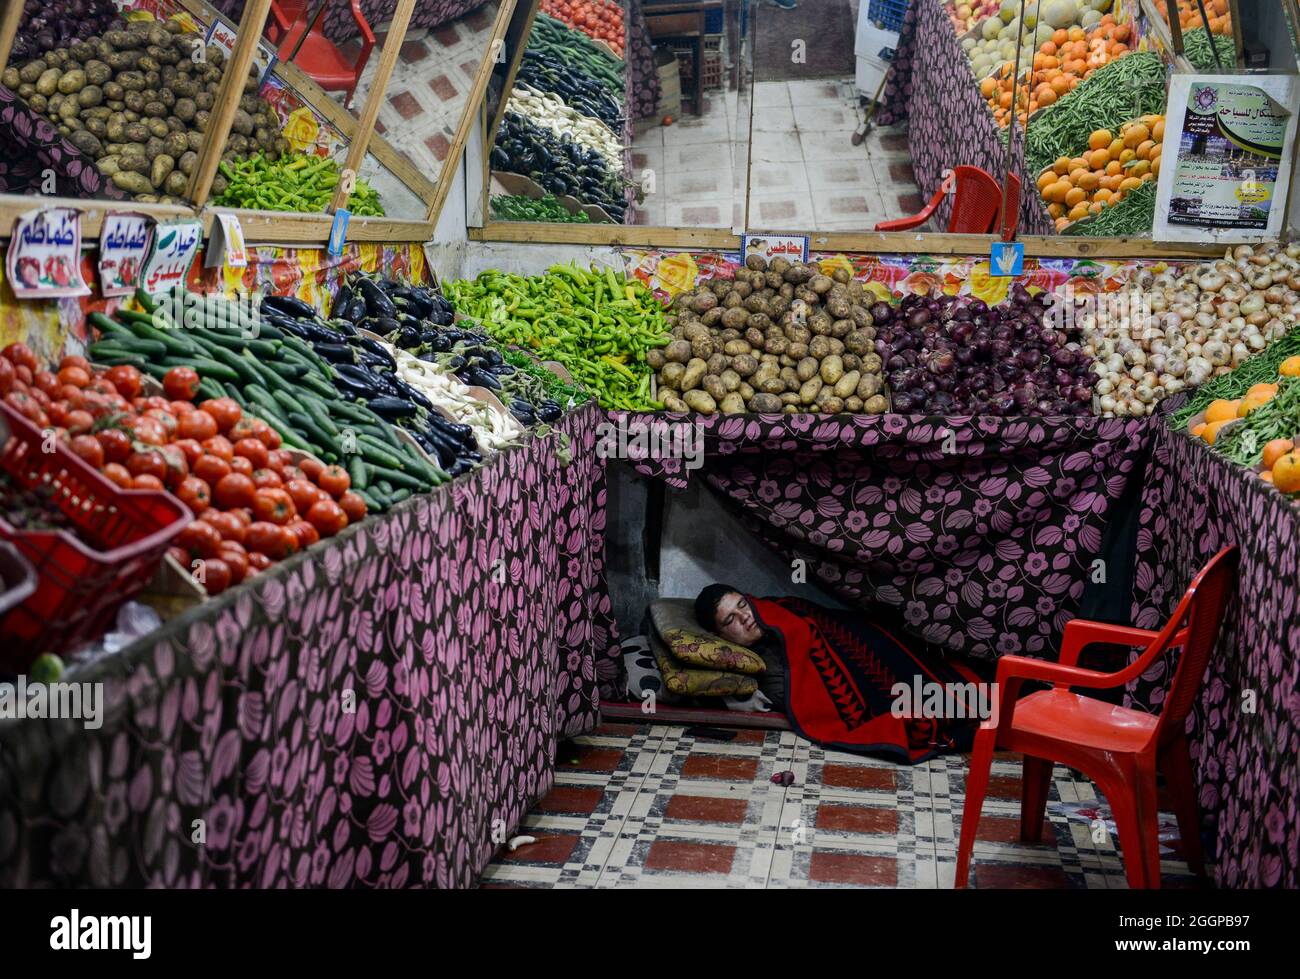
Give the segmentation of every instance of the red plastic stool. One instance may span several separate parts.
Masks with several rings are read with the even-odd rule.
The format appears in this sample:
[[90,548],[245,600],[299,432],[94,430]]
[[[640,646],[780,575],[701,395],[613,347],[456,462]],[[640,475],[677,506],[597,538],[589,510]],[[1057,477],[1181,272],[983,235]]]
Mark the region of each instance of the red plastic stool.
[[[1193,774],[1184,723],[1198,693],[1236,578],[1239,551],[1232,545],[1218,552],[1193,580],[1167,624],[1158,632],[1075,619],[1066,625],[1058,664],[1008,654],[998,661],[999,713],[977,731],[969,768],[957,861],[955,887],[966,887],[970,860],[995,748],[1024,754],[1021,818],[1021,840],[1039,843],[1054,760],[1083,772],[1095,782],[1112,807],[1130,888],[1160,887],[1157,827],[1156,772],[1163,772],[1176,813],[1185,856],[1194,873],[1204,874]],[[1156,657],[1177,648],[1182,648],[1162,713],[1158,717],[1073,693],[1071,687],[1107,689],[1121,686],[1142,674]],[[1115,673],[1101,673],[1076,666],[1082,649],[1093,642],[1146,647],[1130,666]],[[1024,680],[1050,681],[1054,687],[1016,699]]]

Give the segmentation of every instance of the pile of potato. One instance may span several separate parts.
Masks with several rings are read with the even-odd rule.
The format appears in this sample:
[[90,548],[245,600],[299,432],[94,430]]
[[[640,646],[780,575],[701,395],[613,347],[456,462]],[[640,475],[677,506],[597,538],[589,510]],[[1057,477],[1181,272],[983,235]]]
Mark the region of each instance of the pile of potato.
[[[51,51],[21,66],[5,68],[2,81],[57,127],[113,184],[142,202],[178,202],[185,193],[212,112],[225,61],[223,52],[213,45],[203,51],[199,34],[187,34],[178,21],[117,21],[102,35]],[[256,67],[251,68],[222,158],[231,160],[261,151],[275,158],[288,149],[271,106],[259,96]],[[225,178],[218,174],[212,191],[215,196],[225,190]]]
[[750,256],[733,280],[715,279],[674,298],[668,318],[674,341],[647,353],[647,362],[656,372],[657,398],[668,410],[707,413],[882,413],[888,410],[880,358],[875,351],[875,330],[869,308],[874,300],[843,268],[825,276],[815,265],[776,258],[769,265],[761,256]]

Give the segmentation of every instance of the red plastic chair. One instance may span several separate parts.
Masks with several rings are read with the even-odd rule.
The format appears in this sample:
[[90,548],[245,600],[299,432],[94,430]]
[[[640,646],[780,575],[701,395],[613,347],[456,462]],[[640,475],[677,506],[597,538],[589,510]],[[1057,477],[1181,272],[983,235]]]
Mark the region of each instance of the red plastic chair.
[[[908,231],[924,225],[934,213],[947,194],[954,193],[953,206],[947,233],[989,234],[997,230],[1003,202],[1003,189],[996,179],[978,167],[962,165],[953,169],[921,212],[910,217],[882,222],[875,225],[875,231]],[[1002,229],[1004,238],[1011,240],[1017,228],[1021,186],[1019,177],[1011,173],[1010,227]]]
[[278,46],[291,27],[308,10],[308,0],[273,0],[264,33],[272,42]]
[[[361,51],[355,63],[349,62],[336,45],[321,33],[318,24],[319,16],[309,24],[306,18],[306,9],[295,18],[279,43],[277,55],[282,61],[290,61],[326,91],[345,91],[344,108],[348,107],[375,43],[375,37],[360,8],[360,0],[351,0],[352,14],[359,28],[362,42]],[[281,6],[285,8],[283,14],[276,15],[277,24],[288,15],[288,6],[299,0],[273,0],[272,9]]]
[[[1112,807],[1130,888],[1159,888],[1156,771],[1163,773],[1174,806],[1186,861],[1197,875],[1204,874],[1194,782],[1184,723],[1197,695],[1235,582],[1238,559],[1236,546],[1221,550],[1195,577],[1170,619],[1159,632],[1076,619],[1066,625],[1058,664],[1008,654],[998,661],[999,713],[977,731],[969,769],[957,861],[955,887],[964,888],[995,748],[1024,754],[1020,837],[1027,842],[1041,843],[1044,814],[1054,760],[1079,770],[1093,779]],[[1182,649],[1162,714],[1155,716],[1073,693],[1070,687],[1117,688],[1143,673],[1157,656],[1177,647]],[[1134,663],[1112,674],[1077,667],[1082,649],[1093,642],[1146,647]],[[1054,687],[1016,699],[1024,680],[1046,681]]]

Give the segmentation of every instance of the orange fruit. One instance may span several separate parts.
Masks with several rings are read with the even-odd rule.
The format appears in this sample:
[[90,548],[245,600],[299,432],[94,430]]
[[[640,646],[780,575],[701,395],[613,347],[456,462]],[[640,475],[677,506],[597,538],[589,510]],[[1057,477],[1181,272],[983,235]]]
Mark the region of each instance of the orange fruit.
[[1266,482],[1272,484],[1274,481],[1272,471],[1265,470],[1260,472],[1260,478]]
[[1271,395],[1255,394],[1257,395],[1249,395],[1242,399],[1237,411],[1237,416],[1243,418],[1251,413],[1267,404],[1271,399]]
[[1282,376],[1300,376],[1300,355],[1296,355],[1285,359],[1281,364],[1279,369]]
[[1089,149],[1094,150],[1107,149],[1110,145],[1114,138],[1110,131],[1102,129],[1093,132],[1089,138]]
[[1293,450],[1295,446],[1292,440],[1279,438],[1268,442],[1264,447],[1261,461],[1264,470],[1271,470],[1279,458]]
[[1220,430],[1231,421],[1236,419],[1226,419],[1224,420],[1207,423],[1201,435],[1202,439],[1211,445],[1215,444]]
[[1300,455],[1293,451],[1282,456],[1277,460],[1272,468],[1273,484],[1283,493],[1294,493],[1300,490]]
[[1205,416],[1205,422],[1210,423],[1236,418],[1240,400],[1216,399],[1208,406]]
[[1257,397],[1265,397],[1270,398],[1276,395],[1278,391],[1278,384],[1274,383],[1265,383],[1261,382],[1252,386],[1246,393],[1246,398]]
[[1206,422],[1201,422],[1194,425],[1189,423],[1189,434],[1195,437],[1200,437],[1206,426]]

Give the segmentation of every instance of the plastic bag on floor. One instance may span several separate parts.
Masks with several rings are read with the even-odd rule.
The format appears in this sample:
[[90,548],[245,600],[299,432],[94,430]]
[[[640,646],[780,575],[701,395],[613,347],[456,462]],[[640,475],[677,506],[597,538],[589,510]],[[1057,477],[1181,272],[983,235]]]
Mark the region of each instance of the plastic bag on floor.
[[[1096,820],[1101,819],[1112,840],[1118,840],[1117,828],[1108,804],[1103,801],[1073,802],[1063,802],[1049,801],[1047,806],[1048,812],[1063,815],[1069,820],[1091,824]],[[1161,854],[1171,854],[1175,851],[1166,843],[1180,839],[1176,818],[1173,814],[1162,812],[1158,814],[1157,832]]]

